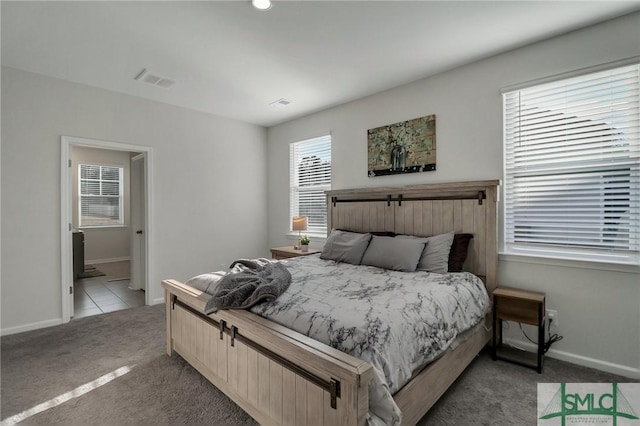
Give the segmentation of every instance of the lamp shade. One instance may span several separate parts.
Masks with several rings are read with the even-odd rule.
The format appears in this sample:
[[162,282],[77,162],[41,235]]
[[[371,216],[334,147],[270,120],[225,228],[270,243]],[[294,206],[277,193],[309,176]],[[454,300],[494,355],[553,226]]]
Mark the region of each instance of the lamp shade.
[[307,230],[307,217],[303,216],[294,216],[292,222],[292,230],[297,231],[303,231]]

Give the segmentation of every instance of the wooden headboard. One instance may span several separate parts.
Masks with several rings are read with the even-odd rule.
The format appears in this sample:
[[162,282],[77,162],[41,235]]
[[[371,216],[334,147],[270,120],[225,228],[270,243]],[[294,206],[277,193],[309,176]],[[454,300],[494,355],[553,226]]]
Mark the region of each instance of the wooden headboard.
[[497,243],[497,191],[500,184],[500,180],[461,182],[393,187],[388,187],[336,190],[326,191],[328,215],[328,231],[333,228],[361,232],[390,231],[399,234],[422,236],[430,236],[453,231],[457,233],[469,233],[474,235],[469,248],[469,253],[464,269],[482,278],[490,293],[497,285],[498,248]]

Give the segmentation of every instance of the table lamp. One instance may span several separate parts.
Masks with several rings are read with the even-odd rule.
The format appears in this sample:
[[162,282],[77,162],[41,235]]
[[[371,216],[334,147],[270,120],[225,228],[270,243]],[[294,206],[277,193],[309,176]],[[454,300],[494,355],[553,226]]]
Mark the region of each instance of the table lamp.
[[301,231],[303,231],[307,230],[307,217],[303,216],[294,216],[292,220],[292,230],[296,230],[299,232],[299,236],[297,242],[297,243],[294,247],[295,251],[300,249],[300,245]]

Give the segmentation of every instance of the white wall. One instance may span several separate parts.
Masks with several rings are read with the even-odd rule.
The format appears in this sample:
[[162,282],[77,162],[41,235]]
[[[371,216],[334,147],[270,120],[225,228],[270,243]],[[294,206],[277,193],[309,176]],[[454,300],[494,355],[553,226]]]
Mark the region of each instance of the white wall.
[[[500,91],[502,87],[634,56],[640,55],[640,12],[510,52],[375,95],[273,127],[268,130],[269,245],[274,246],[288,244],[288,154],[288,143],[332,132],[332,187],[336,189],[502,178],[502,103]],[[546,291],[548,308],[558,309],[559,331],[565,339],[555,345],[550,355],[640,378],[640,277],[637,266],[624,272],[583,269],[580,264],[561,262],[553,267],[547,263],[525,263],[501,256],[499,278],[500,285]],[[437,171],[417,174],[367,178],[367,129],[435,113],[437,124]]]
[[118,166],[123,168],[123,186],[124,226],[120,227],[94,228],[87,228],[81,229],[84,233],[85,263],[98,263],[95,261],[105,261],[116,259],[130,258],[130,250],[130,153],[125,151],[118,151],[76,146],[71,146],[72,170],[72,223],[75,229],[79,227],[78,192],[78,164],[85,164]]
[[239,257],[268,255],[265,206],[266,157],[265,128],[207,114],[3,67],[2,74],[2,198],[1,203],[2,227],[1,326],[4,334],[57,323],[61,320],[60,242],[60,136],[66,135],[153,147],[153,222],[154,258],[150,259],[150,301],[163,297],[160,281],[167,278],[186,279],[197,274],[220,269]]

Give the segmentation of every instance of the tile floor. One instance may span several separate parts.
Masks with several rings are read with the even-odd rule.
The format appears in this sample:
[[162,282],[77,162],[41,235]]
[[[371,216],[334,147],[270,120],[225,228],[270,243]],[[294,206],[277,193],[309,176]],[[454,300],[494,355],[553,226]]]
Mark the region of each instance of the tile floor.
[[[103,276],[81,279],[74,281],[74,318],[80,318],[145,305],[145,293],[141,290],[129,290],[129,261],[92,265],[107,275]],[[108,281],[120,278],[128,278],[124,280]]]

